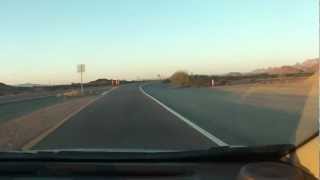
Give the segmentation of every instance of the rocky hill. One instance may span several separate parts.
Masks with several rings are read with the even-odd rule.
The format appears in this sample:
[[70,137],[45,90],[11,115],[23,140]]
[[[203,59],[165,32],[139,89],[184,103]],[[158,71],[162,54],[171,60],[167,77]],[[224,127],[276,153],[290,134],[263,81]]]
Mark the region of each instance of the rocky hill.
[[98,79],[94,81],[92,81],[87,83],[87,85],[92,86],[98,86],[107,85],[111,85],[112,84],[112,80],[108,79]]
[[258,69],[253,71],[252,73],[257,74],[267,73],[268,74],[288,74],[307,73],[312,73],[317,71],[318,69],[319,63],[319,59],[309,59],[301,63],[297,63],[294,65],[289,65],[278,67],[271,67],[263,69]]
[[10,86],[0,82],[0,96],[5,95],[11,95],[20,93],[32,90],[30,88],[20,87]]

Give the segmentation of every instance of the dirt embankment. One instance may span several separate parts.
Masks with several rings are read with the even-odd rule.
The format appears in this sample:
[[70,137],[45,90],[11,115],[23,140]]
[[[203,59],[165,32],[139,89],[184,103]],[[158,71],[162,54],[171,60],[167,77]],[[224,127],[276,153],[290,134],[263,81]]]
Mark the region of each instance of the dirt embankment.
[[12,120],[0,125],[0,151],[13,150],[21,150],[21,148],[31,141],[60,123],[62,123],[71,116],[78,111],[93,102],[97,98],[92,96],[93,97],[87,97],[79,98],[72,100],[59,104],[42,109],[25,116]]
[[268,83],[244,84],[225,86],[216,87],[216,88],[236,93],[241,94],[273,94],[294,95],[298,95],[303,96],[308,95],[309,92],[312,87],[312,86],[317,85],[317,77],[315,74],[314,76],[307,78],[298,78],[294,80],[293,79],[286,81],[276,81]]
[[302,79],[300,78],[294,81],[282,82],[277,82],[266,84],[249,84],[226,86],[216,87],[216,89],[234,93],[240,98],[236,100],[240,103],[251,104],[251,105],[262,106],[279,110],[283,110],[291,112],[294,111],[301,111],[301,107],[297,106],[299,100],[307,103],[307,98],[312,98],[317,99],[318,95],[318,75],[316,74],[311,77]]

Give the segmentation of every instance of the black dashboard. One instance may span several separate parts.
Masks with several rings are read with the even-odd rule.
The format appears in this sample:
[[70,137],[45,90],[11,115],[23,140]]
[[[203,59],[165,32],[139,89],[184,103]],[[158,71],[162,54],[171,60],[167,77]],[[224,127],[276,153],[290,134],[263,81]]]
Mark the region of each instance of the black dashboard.
[[[128,162],[130,163],[122,162],[113,162],[111,163],[103,162],[23,162],[10,162],[0,162],[0,179],[24,180],[35,179],[61,179],[65,180],[72,179],[126,179],[130,180],[143,179],[153,179],[158,180],[162,179],[169,180],[225,180],[245,180],[266,179],[265,177],[270,180],[287,179],[315,180],[316,179],[299,169],[280,162],[237,162],[152,162],[149,163],[145,162]],[[269,164],[269,169],[263,169],[259,173],[259,169],[253,169],[257,174],[253,176],[247,174],[243,174],[244,167],[248,166],[248,164],[261,165],[265,168],[267,167],[262,164]],[[283,169],[279,169],[277,165],[283,166],[285,168],[289,167],[289,171]],[[264,174],[268,175],[263,178]],[[285,178],[286,176],[291,178]]]

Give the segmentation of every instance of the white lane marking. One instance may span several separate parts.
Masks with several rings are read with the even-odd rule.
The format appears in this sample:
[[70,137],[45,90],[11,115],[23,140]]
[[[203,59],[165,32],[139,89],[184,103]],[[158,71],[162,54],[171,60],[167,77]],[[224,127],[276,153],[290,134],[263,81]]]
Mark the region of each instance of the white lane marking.
[[93,103],[95,102],[102,97],[108,94],[112,91],[116,89],[117,88],[112,88],[102,93],[100,97],[99,96],[95,98],[83,105],[81,107],[70,114],[65,118],[57,124],[47,130],[24,145],[21,149],[24,150],[29,150],[34,146],[44,139],[45,138],[50,134],[60,127],[67,121],[74,116]]
[[107,91],[103,92],[101,95],[103,96],[107,94],[109,92]]
[[172,109],[166,105],[161,102],[157,99],[144,91],[141,85],[139,88],[142,93],[157,103],[165,109],[174,115],[179,119],[181,120],[190,126],[215,143],[219,146],[229,146],[229,145],[218,138],[207,131],[198,126],[188,119]]
[[101,95],[104,96],[108,94],[112,91],[118,87],[114,87],[102,93]]

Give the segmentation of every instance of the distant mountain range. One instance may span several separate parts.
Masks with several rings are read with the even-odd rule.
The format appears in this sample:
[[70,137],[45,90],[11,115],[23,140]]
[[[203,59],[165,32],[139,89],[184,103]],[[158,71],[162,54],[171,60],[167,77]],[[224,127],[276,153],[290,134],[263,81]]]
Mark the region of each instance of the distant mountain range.
[[12,87],[0,82],[0,89],[8,89]]
[[91,81],[86,84],[89,85],[98,85],[96,86],[105,85],[111,85],[112,84],[112,80],[110,79],[96,79],[98,80]]
[[36,84],[29,83],[25,83],[23,84],[19,84],[14,86],[21,87],[41,87],[46,86],[48,85]]
[[5,95],[11,94],[15,94],[30,90],[30,88],[24,87],[18,87],[7,85],[3,83],[0,82],[0,96]]
[[256,74],[260,74],[264,73],[269,74],[287,74],[306,73],[312,73],[317,71],[318,69],[319,63],[319,59],[309,59],[301,63],[297,63],[294,65],[289,65],[278,67],[271,67],[263,69],[258,69],[251,72],[251,73]]
[[[91,86],[99,86],[106,85],[110,85],[112,84],[112,80],[110,79],[96,79],[98,80],[91,81],[87,83],[86,84],[86,85]],[[134,81],[120,80],[121,85],[122,84],[126,84]]]

